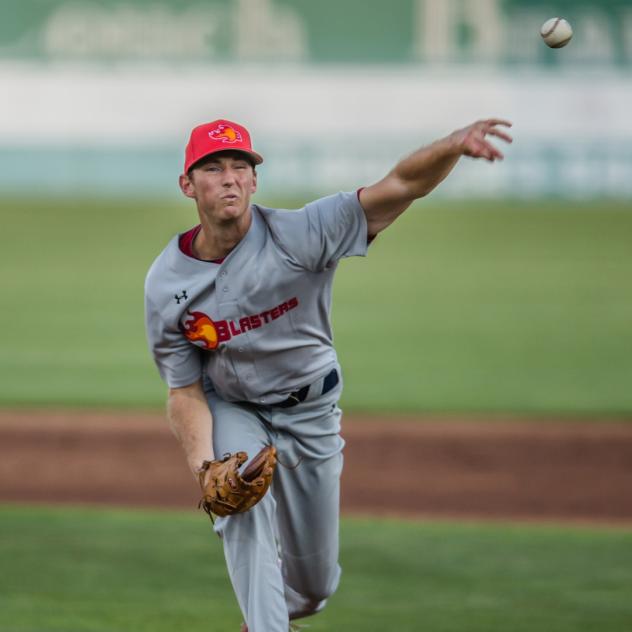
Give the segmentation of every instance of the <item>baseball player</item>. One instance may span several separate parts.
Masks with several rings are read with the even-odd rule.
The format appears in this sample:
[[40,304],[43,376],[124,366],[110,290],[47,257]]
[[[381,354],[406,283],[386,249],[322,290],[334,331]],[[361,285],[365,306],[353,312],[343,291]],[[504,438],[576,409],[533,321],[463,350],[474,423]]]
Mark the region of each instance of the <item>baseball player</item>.
[[215,518],[214,529],[222,539],[228,571],[244,620],[242,632],[287,632],[290,621],[319,612],[337,588],[341,572],[338,562],[339,487],[344,442],[340,436],[342,374],[333,344],[329,317],[334,273],[340,258],[366,255],[369,242],[392,223],[415,200],[428,194],[447,176],[463,155],[493,161],[504,158],[490,137],[510,142],[506,120],[481,120],[410,154],[374,185],[325,197],[294,211],[272,209],[250,202],[257,187],[256,166],[263,162],[245,127],[224,119],[195,127],[186,148],[184,170],[178,182],[184,195],[196,203],[200,224],[172,239],[150,268],[145,285],[146,327],[149,345],[160,374],[168,387],[168,420],[183,449],[192,474],[205,485],[207,465],[227,454],[246,452],[251,458],[266,446],[275,447],[278,461],[268,493],[249,511]]

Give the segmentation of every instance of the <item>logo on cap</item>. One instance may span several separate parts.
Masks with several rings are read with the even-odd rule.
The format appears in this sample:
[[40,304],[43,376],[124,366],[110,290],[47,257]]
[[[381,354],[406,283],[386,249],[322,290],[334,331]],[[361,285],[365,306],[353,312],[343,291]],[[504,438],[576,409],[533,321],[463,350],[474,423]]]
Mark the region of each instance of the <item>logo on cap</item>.
[[238,142],[242,143],[242,138],[241,133],[232,127],[225,124],[219,124],[216,128],[208,133],[209,138],[230,144]]

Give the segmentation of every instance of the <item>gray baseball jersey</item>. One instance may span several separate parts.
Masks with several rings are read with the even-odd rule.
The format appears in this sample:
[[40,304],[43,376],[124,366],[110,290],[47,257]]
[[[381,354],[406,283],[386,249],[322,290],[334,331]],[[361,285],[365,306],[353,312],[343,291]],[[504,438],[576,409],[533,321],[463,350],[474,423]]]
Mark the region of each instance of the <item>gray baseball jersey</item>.
[[338,260],[344,257],[367,254],[367,227],[365,215],[355,192],[340,193],[317,200],[296,211],[279,210],[252,205],[252,224],[243,239],[219,265],[187,257],[180,249],[177,236],[172,239],[150,268],[145,286],[146,328],[149,346],[162,377],[170,387],[185,387],[206,375],[217,394],[226,401],[246,401],[268,405],[285,400],[290,392],[311,383],[337,364],[329,318],[333,278]]

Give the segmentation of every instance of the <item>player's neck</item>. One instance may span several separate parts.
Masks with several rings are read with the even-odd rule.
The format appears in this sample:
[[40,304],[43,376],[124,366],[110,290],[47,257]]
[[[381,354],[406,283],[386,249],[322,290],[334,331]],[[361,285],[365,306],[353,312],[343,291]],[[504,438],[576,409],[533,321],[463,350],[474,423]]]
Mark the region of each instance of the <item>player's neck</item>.
[[192,246],[195,256],[204,260],[220,259],[228,255],[244,237],[249,230],[252,220],[252,214],[250,209],[241,216],[233,221],[225,221],[221,222],[213,221],[202,213],[200,213],[201,229],[194,240]]

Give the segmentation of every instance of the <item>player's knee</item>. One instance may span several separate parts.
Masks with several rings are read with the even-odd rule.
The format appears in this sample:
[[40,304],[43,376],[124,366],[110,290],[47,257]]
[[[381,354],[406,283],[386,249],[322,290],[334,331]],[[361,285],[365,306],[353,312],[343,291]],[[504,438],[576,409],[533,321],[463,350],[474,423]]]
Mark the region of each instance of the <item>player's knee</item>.
[[301,593],[309,607],[315,611],[322,608],[327,599],[333,595],[338,585],[338,577],[334,577],[317,583],[312,583],[303,587]]
[[293,619],[309,616],[321,611],[326,605],[328,598],[332,596],[338,587],[340,574],[338,569],[334,576],[317,578],[312,575],[309,581],[303,581],[300,590],[291,589],[292,596],[288,601],[290,612],[290,617]]
[[329,585],[315,588],[314,590],[311,590],[305,595],[307,599],[313,606],[315,608],[322,602],[324,602],[333,595],[336,589],[336,585],[331,584]]
[[323,610],[327,602],[327,599],[317,600],[306,598],[301,603],[299,607],[297,607],[289,612],[290,619],[297,619],[313,615]]

